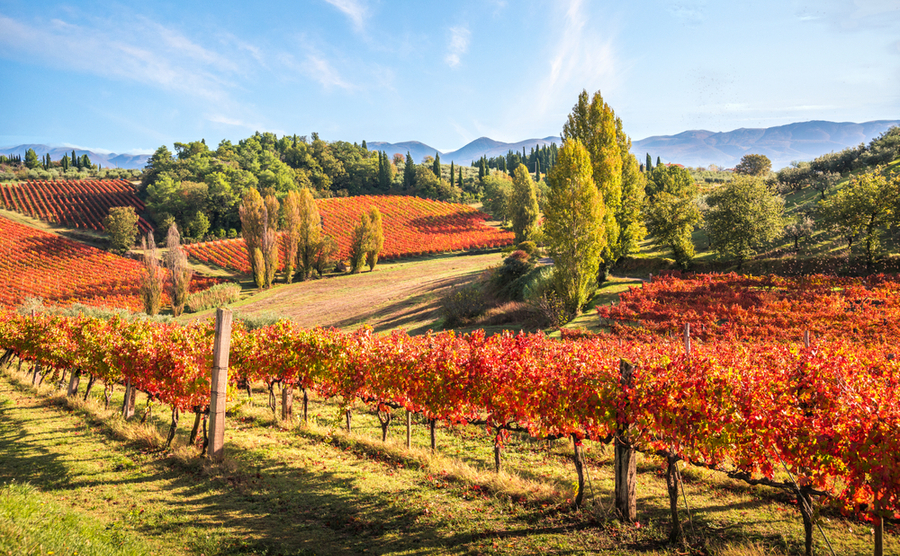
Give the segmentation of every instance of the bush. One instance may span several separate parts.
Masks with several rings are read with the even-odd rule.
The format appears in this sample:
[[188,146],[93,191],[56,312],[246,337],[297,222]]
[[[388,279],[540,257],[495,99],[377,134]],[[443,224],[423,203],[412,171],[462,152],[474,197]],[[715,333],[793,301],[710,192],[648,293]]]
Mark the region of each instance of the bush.
[[524,250],[516,250],[504,259],[503,265],[497,268],[491,279],[492,285],[498,298],[505,300],[516,301],[522,301],[522,282],[519,280],[534,268],[534,264],[530,259],[529,255]]
[[208,309],[220,307],[235,302],[239,299],[241,291],[241,285],[234,283],[224,283],[213,286],[206,290],[190,294],[187,298],[186,305],[189,312],[197,312]]
[[529,241],[524,241],[518,244],[517,249],[527,253],[529,257],[533,257],[537,252],[537,248],[536,244],[532,241],[528,240]]
[[476,282],[451,289],[441,300],[440,312],[444,320],[444,328],[451,328],[465,323],[481,314],[485,310],[486,304],[480,283]]
[[248,331],[251,331],[273,325],[282,320],[288,320],[284,317],[270,312],[262,312],[264,313],[254,314],[234,313],[234,320],[242,322]]

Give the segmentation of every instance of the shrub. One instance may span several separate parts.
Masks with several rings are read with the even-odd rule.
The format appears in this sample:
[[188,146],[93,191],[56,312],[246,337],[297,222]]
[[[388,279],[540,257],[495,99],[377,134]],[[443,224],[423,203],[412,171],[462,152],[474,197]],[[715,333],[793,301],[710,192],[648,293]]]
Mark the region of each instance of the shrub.
[[522,301],[522,285],[520,279],[534,268],[534,264],[530,259],[529,255],[524,250],[516,250],[503,260],[503,265],[497,268],[491,279],[492,285],[498,298],[506,300],[517,301]]
[[530,241],[523,241],[517,245],[517,250],[523,251],[529,255],[529,257],[533,257],[537,251],[537,247],[534,242],[529,240]]
[[197,312],[208,309],[220,307],[238,301],[241,291],[241,285],[234,283],[218,284],[206,290],[194,293],[188,296],[186,304],[189,312]]
[[485,309],[485,300],[480,284],[476,282],[452,288],[441,300],[440,312],[444,320],[444,328],[451,328],[465,323],[481,314]]
[[267,327],[273,325],[282,320],[288,320],[284,317],[270,312],[264,312],[262,313],[254,314],[234,313],[234,320],[242,322],[249,331]]

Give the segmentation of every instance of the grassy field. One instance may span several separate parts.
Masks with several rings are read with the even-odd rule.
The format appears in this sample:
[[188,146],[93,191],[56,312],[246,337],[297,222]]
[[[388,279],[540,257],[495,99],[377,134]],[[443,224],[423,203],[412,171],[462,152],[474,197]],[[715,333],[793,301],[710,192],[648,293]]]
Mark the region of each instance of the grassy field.
[[[345,274],[288,285],[280,284],[267,291],[248,290],[250,295],[231,308],[248,315],[275,314],[290,318],[305,327],[323,326],[354,330],[364,325],[372,326],[377,333],[402,328],[413,334],[420,334],[437,325],[439,299],[448,289],[475,279],[486,269],[502,264],[502,254],[494,252],[485,254],[439,255],[409,261],[380,263],[371,273],[367,270],[355,275]],[[185,319],[206,318],[212,311],[185,316]]]
[[[640,458],[638,484],[639,525],[622,525],[612,515],[611,450],[590,442],[586,448],[590,484],[584,509],[572,509],[574,470],[567,441],[536,441],[513,435],[504,448],[502,473],[494,473],[491,441],[484,430],[476,427],[439,427],[437,454],[429,453],[427,427],[416,419],[413,428],[413,450],[406,450],[402,415],[397,414],[387,442],[382,444],[377,419],[365,406],[353,406],[353,433],[344,432],[340,406],[312,396],[309,426],[275,420],[258,391],[251,406],[242,394],[233,399],[227,422],[226,463],[214,466],[197,457],[199,447],[185,445],[190,416],[183,416],[180,433],[172,450],[160,449],[169,411],[157,406],[146,424],[124,421],[112,410],[103,410],[99,391],[87,401],[65,399],[47,384],[36,390],[14,366],[0,374],[0,482],[5,504],[0,503],[0,544],[9,554],[186,554],[190,555],[423,554],[520,554],[549,553],[778,555],[801,553],[802,529],[799,513],[784,495],[765,489],[750,488],[709,471],[685,469],[685,493],[691,515],[682,509],[683,524],[691,540],[691,549],[668,546],[668,501],[658,459]],[[825,512],[822,525],[838,554],[871,554],[871,531],[866,525]],[[888,534],[887,554],[900,554],[896,530]],[[80,551],[87,541],[109,548],[109,552]],[[816,535],[817,550],[825,550],[821,535]],[[54,525],[67,522],[65,535]],[[146,406],[140,399],[138,416]]]

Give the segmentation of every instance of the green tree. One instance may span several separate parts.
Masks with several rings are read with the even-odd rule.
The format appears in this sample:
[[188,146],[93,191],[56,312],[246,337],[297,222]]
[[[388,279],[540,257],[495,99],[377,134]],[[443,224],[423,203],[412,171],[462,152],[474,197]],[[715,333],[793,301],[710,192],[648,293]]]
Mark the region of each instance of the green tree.
[[366,263],[369,267],[372,272],[378,261],[379,256],[384,244],[384,239],[382,219],[382,215],[377,207],[372,207],[369,213],[370,226],[366,249]]
[[696,186],[693,178],[688,170],[677,166],[669,166],[661,165],[653,169],[647,176],[646,189],[646,194],[648,198],[653,199],[659,192],[665,192],[680,197],[689,193],[696,196]]
[[435,176],[440,179],[441,177],[441,172],[440,157],[438,152],[436,152],[433,162],[432,169]]
[[754,176],[766,176],[771,170],[771,161],[767,156],[760,154],[747,154],[742,157],[740,162],[735,166],[734,171],[736,174],[740,174]]
[[596,274],[601,254],[606,242],[603,214],[605,210],[603,199],[593,181],[591,159],[587,150],[578,139],[568,139],[559,151],[556,164],[548,175],[549,191],[545,215],[544,234],[554,265],[554,283],[556,291],[570,315],[576,314],[589,299],[596,284]]
[[497,173],[493,173],[483,179],[483,188],[482,197],[483,209],[501,223],[505,223],[511,219],[510,201],[512,194],[512,183],[510,179],[506,174]]
[[139,217],[132,206],[124,207],[111,207],[107,216],[103,221],[103,225],[109,238],[111,248],[115,251],[123,252],[127,251],[133,247],[138,233],[138,227]]
[[521,164],[515,169],[509,199],[509,211],[516,244],[531,239],[536,229],[539,216],[539,210],[535,185],[525,165]]
[[707,199],[709,208],[704,216],[712,247],[722,256],[736,259],[740,268],[746,260],[756,254],[757,250],[776,238],[781,233],[783,225],[784,199],[770,192],[762,178],[754,176],[738,175],[731,181],[715,189]]
[[314,198],[310,190],[305,188],[300,190],[298,252],[300,273],[303,280],[308,279],[316,265],[317,258],[322,246],[322,221]]
[[646,156],[645,171],[649,173],[649,172],[653,170],[652,160],[650,154],[646,152]]
[[366,256],[370,242],[371,230],[371,222],[369,214],[363,213],[360,218],[360,221],[353,230],[351,237],[351,242],[349,256],[351,273],[355,274],[360,272],[366,261]]
[[838,233],[848,244],[848,249],[852,249],[854,241],[861,236],[863,240],[863,254],[867,272],[872,273],[875,262],[882,251],[881,238],[885,231],[884,226],[889,223],[894,212],[900,192],[900,175],[895,175],[892,180],[883,174],[879,168],[853,177],[848,183],[819,203],[820,214],[825,225]]
[[621,184],[622,192],[621,201],[616,211],[615,216],[619,229],[618,241],[611,251],[614,261],[638,251],[640,244],[648,232],[644,226],[643,210],[646,199],[646,175],[641,172],[637,158],[630,153],[632,143],[629,137],[624,133],[621,119],[616,118],[616,133],[622,161],[622,180]]
[[[639,176],[638,165],[629,152],[630,141],[623,131],[622,124],[611,108],[603,99],[598,90],[590,99],[586,91],[582,91],[563,128],[563,139],[579,139],[589,153],[594,183],[603,200],[604,230],[606,238],[597,274],[598,282],[604,281],[613,264],[621,257],[636,250],[642,235],[641,210],[643,202],[643,181]],[[628,183],[623,183],[627,173]]]
[[27,168],[31,169],[35,169],[41,165],[38,156],[35,151],[31,147],[26,151],[25,158],[25,164]]
[[677,264],[685,269],[695,254],[695,250],[691,237],[694,228],[701,220],[701,214],[692,195],[677,195],[661,190],[648,205],[646,211],[647,229],[655,245],[670,249]]
[[285,282],[290,285],[293,281],[297,260],[300,229],[300,194],[295,191],[289,191],[282,202],[282,218],[284,223],[282,233],[284,237],[283,241],[285,248]]
[[410,190],[415,188],[416,184],[416,166],[409,152],[408,151],[406,159],[403,176],[403,186],[405,190]]

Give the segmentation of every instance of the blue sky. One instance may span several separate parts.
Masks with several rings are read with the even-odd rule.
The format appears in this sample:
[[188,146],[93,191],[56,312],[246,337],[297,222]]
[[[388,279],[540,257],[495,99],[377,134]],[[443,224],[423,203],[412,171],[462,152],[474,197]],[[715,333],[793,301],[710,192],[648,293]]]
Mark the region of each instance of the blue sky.
[[694,129],[725,131],[741,127],[764,127],[807,120],[862,121],[900,118],[900,0],[715,2],[690,0],[675,2],[526,1],[394,2],[383,0],[299,0],[280,2],[134,2],[0,0],[0,145],[62,143],[121,152],[151,151],[175,141],[241,139],[257,131],[307,135],[316,130],[324,140],[421,141],[443,151],[454,150],[481,136],[509,142],[558,134],[580,90],[601,91],[633,139]]

